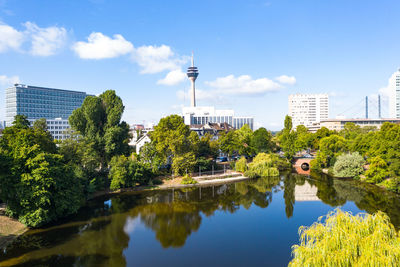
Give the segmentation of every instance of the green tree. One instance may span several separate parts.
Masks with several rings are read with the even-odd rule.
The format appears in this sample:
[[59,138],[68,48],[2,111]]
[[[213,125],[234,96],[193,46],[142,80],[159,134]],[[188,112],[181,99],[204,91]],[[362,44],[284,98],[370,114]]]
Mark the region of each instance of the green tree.
[[220,137],[219,138],[219,142],[221,151],[228,154],[228,156],[232,156],[235,152],[238,152],[239,143],[238,139],[239,139],[237,134],[236,131],[230,131],[225,133],[226,132],[221,133]]
[[374,157],[369,160],[370,164],[369,168],[365,173],[366,181],[372,183],[379,183],[389,176],[389,172],[387,163],[379,156],[375,156],[377,157]]
[[251,146],[257,154],[262,152],[267,153],[272,151],[272,144],[271,142],[272,138],[272,134],[263,127],[262,127],[254,131],[250,144]]
[[253,132],[250,127],[246,124],[236,131],[238,140],[238,151],[240,155],[244,155],[249,156],[253,155],[255,153],[254,149],[251,145],[251,142],[253,138]]
[[290,116],[286,115],[284,123],[284,128],[281,132],[279,136],[279,139],[280,145],[287,158],[290,159],[296,154],[296,148],[295,144],[296,140],[296,132],[292,130],[293,126],[292,125],[292,119]]
[[73,111],[72,115],[69,118],[69,122],[73,130],[74,130],[83,136],[85,142],[85,146],[90,148],[92,152],[96,153],[96,156],[100,170],[108,166],[108,164],[112,157],[116,155],[129,155],[130,151],[129,145],[128,145],[130,137],[128,124],[121,119],[124,108],[121,98],[117,96],[114,90],[107,90],[99,96],[87,96],[84,101],[81,107]]
[[7,214],[18,219],[23,223],[29,226],[37,227],[73,213],[79,208],[83,199],[82,183],[79,178],[75,176],[73,169],[65,163],[63,156],[57,153],[57,149],[50,135],[46,132],[39,128],[35,129],[26,127],[26,122],[20,118],[16,118],[16,123],[11,127],[6,128],[3,133],[3,138],[0,139],[0,177],[1,197],[7,204]]
[[14,119],[13,123],[12,123],[15,128],[25,128],[25,129],[30,127],[30,123],[27,118],[27,116],[23,115],[16,115]]
[[33,124],[33,128],[37,130],[47,131],[47,122],[45,118],[43,118],[35,120]]

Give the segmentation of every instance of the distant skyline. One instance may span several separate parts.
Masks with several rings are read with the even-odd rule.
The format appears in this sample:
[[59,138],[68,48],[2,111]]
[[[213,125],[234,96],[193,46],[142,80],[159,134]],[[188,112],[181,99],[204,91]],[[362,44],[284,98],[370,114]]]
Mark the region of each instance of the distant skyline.
[[189,90],[190,83],[185,74],[193,50],[200,74],[196,82],[196,100],[198,106],[214,106],[220,109],[231,108],[241,115],[254,116],[256,127],[262,126],[272,130],[282,129],[284,117],[288,112],[288,95],[298,93],[328,93],[330,97],[330,116],[363,117],[365,112],[363,101],[368,94],[370,101],[370,117],[377,117],[377,93],[383,94],[383,116],[388,117],[388,80],[400,66],[399,37],[398,33],[400,1],[317,1],[295,1],[291,0],[267,1],[248,0],[230,1],[111,1],[107,0],[73,1],[64,0],[54,1],[0,0],[0,121],[5,119],[5,88],[16,82],[31,85],[82,91],[92,94],[99,94],[108,89],[114,89],[122,98],[126,108],[123,119],[130,123],[157,122],[163,116],[174,113],[179,114],[183,105],[190,106]]

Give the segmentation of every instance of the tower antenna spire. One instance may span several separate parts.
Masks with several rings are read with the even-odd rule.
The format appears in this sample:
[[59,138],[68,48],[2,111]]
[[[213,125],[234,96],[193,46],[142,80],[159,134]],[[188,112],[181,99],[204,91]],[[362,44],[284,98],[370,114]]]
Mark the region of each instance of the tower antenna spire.
[[194,51],[192,50],[191,64],[192,67],[194,67]]

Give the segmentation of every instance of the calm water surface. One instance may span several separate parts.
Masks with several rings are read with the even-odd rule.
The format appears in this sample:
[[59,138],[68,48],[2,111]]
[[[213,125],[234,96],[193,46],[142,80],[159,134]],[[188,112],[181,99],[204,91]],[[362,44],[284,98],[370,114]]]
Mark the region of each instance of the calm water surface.
[[363,211],[371,213],[381,209],[387,213],[396,227],[400,227],[400,199],[397,195],[389,193],[371,185],[360,185],[352,181],[335,180],[324,177],[308,177],[290,174],[275,178],[266,178],[225,185],[179,190],[164,190],[140,193],[127,193],[111,197],[93,200],[76,215],[45,229],[31,230],[19,238],[0,254],[0,266],[167,266],[286,266],[291,259],[291,245],[298,243],[298,228],[302,225],[310,225],[321,216],[338,207],[356,213]]

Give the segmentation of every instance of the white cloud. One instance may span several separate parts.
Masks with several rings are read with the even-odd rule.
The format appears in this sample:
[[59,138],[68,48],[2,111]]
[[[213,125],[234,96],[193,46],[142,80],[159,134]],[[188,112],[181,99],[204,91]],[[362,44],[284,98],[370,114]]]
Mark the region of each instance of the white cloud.
[[296,82],[296,78],[293,76],[282,75],[280,76],[275,78],[275,80],[276,80],[281,83],[283,84],[294,85]]
[[22,44],[24,40],[24,35],[23,33],[18,31],[12,27],[8,25],[2,24],[0,22],[0,53],[9,50],[19,50],[19,49]]
[[186,79],[186,75],[181,69],[177,69],[177,70],[170,71],[164,78],[158,81],[157,80],[157,84],[169,85],[169,86],[178,84],[182,82]]
[[267,78],[253,79],[248,75],[243,75],[236,77],[233,75],[227,75],[229,76],[217,78],[215,81],[207,82],[205,83],[214,89],[216,94],[231,95],[245,95],[249,96],[254,95],[260,95],[264,94],[268,92],[277,91],[284,87],[278,83],[271,80]]
[[38,27],[35,23],[27,22],[24,24],[27,30],[26,33],[29,37],[31,41],[32,46],[30,52],[32,54],[38,56],[50,56],[56,54],[57,50],[63,47],[66,41],[67,37],[67,32],[65,28],[61,27],[51,26],[53,27],[42,28]]
[[88,42],[82,42],[84,41],[77,42],[73,45],[72,49],[77,53],[80,58],[87,59],[97,59],[114,58],[132,52],[134,49],[132,43],[124,39],[123,35],[117,34],[113,35],[113,39],[99,32],[92,32],[88,38]]
[[5,75],[0,75],[0,85],[2,85],[7,86],[12,85],[16,83],[19,83],[20,81],[19,77],[17,76],[13,76],[9,77]]
[[132,59],[142,68],[141,73],[146,74],[158,73],[164,71],[168,70],[173,71],[181,68],[181,66],[189,61],[189,57],[185,56],[179,56],[174,53],[170,47],[166,45],[157,46],[153,46],[143,46],[139,47],[133,51],[132,55]]

